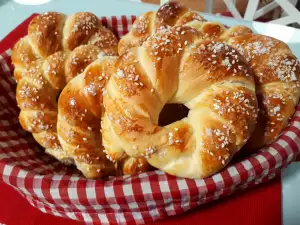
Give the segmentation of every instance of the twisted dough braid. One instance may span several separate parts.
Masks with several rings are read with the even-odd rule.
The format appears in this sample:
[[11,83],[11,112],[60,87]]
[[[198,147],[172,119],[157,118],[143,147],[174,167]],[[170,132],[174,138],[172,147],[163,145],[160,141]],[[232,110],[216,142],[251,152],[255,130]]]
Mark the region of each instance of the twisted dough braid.
[[219,23],[206,21],[203,17],[196,13],[191,11],[179,3],[175,2],[168,2],[160,7],[157,12],[153,11],[148,12],[137,18],[134,23],[129,33],[122,37],[118,45],[118,51],[120,55],[130,48],[142,45],[143,42],[157,31],[160,29],[165,28],[171,26],[182,26],[180,25],[195,27],[203,33],[203,38],[208,39],[213,39],[220,38],[221,34],[223,34],[223,38],[227,38],[231,36],[236,36],[242,34],[249,33],[253,32],[248,27],[239,25],[240,26],[234,26],[227,30],[225,26]]
[[117,55],[117,39],[111,31],[101,25],[101,23],[96,16],[90,13],[77,13],[68,17],[59,13],[51,12],[39,15],[32,20],[28,28],[28,35],[21,39],[14,47],[12,54],[12,61],[15,67],[14,75],[17,82],[18,82],[16,94],[17,103],[21,110],[19,118],[21,124],[24,129],[32,133],[37,142],[46,149],[46,151],[60,160],[69,161],[58,140],[56,131],[57,113],[57,97],[68,81],[83,71],[86,66],[97,59],[98,55]]
[[132,27],[129,33],[124,36],[120,41],[118,47],[118,51],[120,55],[124,53],[127,50],[131,48],[136,46],[140,46],[147,38],[153,34],[158,30],[167,26],[178,26],[183,25],[196,20],[201,22],[206,20],[198,14],[190,11],[189,9],[176,2],[168,2],[159,8],[157,12],[154,11],[148,12],[137,18]]
[[[242,26],[234,26],[230,28],[226,28],[222,23],[203,21],[196,19],[184,24],[186,26],[192,27],[201,32],[203,39],[224,42],[230,45],[246,58],[248,64],[253,71],[256,83],[256,90],[258,101],[260,111],[256,128],[251,138],[247,143],[245,147],[248,151],[252,152],[275,140],[287,124],[289,119],[292,115],[299,100],[299,63],[296,58],[285,43],[270,37],[254,34],[248,27]],[[183,6],[177,3],[165,3],[158,11],[166,11],[164,18],[167,21],[172,18],[180,18],[180,16],[174,16],[177,12],[187,10]],[[137,35],[134,27],[125,39],[119,42],[127,42],[126,46],[137,46],[141,44],[146,37],[141,38]],[[143,23],[143,16],[135,21],[136,24]],[[140,31],[148,36],[153,33],[144,31]],[[226,63],[231,66],[232,62]],[[132,38],[136,41],[131,42]]]
[[[223,168],[237,151],[239,151],[249,138],[255,126],[257,114],[257,102],[255,92],[255,83],[250,69],[244,59],[238,52],[224,43],[204,40],[202,34],[191,27],[170,27],[172,28],[161,29],[154,35],[147,39],[142,46],[131,49],[117,59],[114,73],[107,85],[107,93],[104,97],[105,114],[103,120],[107,124],[102,131],[103,139],[109,139],[113,142],[119,142],[121,147],[116,149],[104,142],[107,151],[112,155],[120,154],[123,149],[131,157],[144,156],[151,165],[173,175],[191,178],[201,178],[209,176]],[[190,110],[187,117],[164,127],[158,126],[158,115],[166,103],[178,103],[186,105]],[[231,66],[226,62],[236,62]]]
[[179,3],[175,2],[168,2],[160,7],[157,12],[153,11],[146,13],[136,19],[129,33],[122,37],[118,45],[118,51],[120,55],[130,48],[142,45],[145,40],[159,30],[171,26],[190,26],[202,32],[203,38],[212,40],[221,39],[219,38],[225,39],[230,37],[248,33],[252,33],[251,29],[245,26],[234,26],[228,29],[220,23],[207,21],[197,13],[191,11]]
[[248,34],[246,35],[229,38],[227,42],[241,53],[246,59],[248,64],[254,72],[256,85],[256,92],[260,111],[259,112],[258,121],[253,134],[245,147],[247,149],[252,151],[270,143],[275,140],[287,125],[290,118],[294,113],[300,97],[300,85],[299,81],[300,71],[300,66],[299,62],[287,45],[283,42],[270,37],[261,35]]
[[[202,33],[205,39],[209,37],[213,40],[222,41],[228,44],[235,49],[244,57],[251,68],[255,78],[256,88],[256,92],[260,111],[259,112],[258,121],[252,136],[245,147],[250,153],[275,140],[287,125],[290,118],[295,113],[295,108],[299,101],[300,93],[300,86],[299,79],[300,69],[299,62],[287,45],[283,42],[274,38],[262,35],[255,34],[248,28],[240,26],[232,27],[228,29],[219,23],[201,23],[194,21],[187,25],[195,28]],[[207,33],[207,30],[215,30],[214,34]],[[228,66],[232,66],[232,62],[228,62]],[[210,29],[206,29],[209,25]]]
[[[68,157],[73,159],[78,169],[88,178],[97,178],[109,175],[130,174],[149,170],[149,165],[144,158],[131,158],[125,155],[117,162],[106,154],[102,145],[101,128],[100,123],[103,111],[103,104],[102,95],[105,91],[106,83],[109,79],[117,57],[108,56],[97,60],[88,66],[83,73],[71,80],[65,87],[60,95],[58,103],[58,116],[57,127],[58,137],[61,144]],[[115,171],[115,166],[117,167]]]

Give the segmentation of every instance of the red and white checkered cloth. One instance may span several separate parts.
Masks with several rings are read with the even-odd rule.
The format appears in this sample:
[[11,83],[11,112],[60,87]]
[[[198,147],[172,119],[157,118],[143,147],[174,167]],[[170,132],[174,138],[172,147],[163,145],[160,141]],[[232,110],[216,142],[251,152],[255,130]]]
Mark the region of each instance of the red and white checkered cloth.
[[[16,84],[13,78],[13,68],[10,57],[11,49],[0,54],[0,175],[0,179],[12,186],[18,191],[34,206],[44,212],[89,223],[112,224],[140,224],[150,222],[170,216],[182,213],[199,205],[221,198],[239,190],[247,188],[272,179],[285,167],[295,159],[300,150],[300,105],[297,106],[295,114],[292,118],[289,125],[281,135],[277,141],[250,157],[229,167],[221,172],[207,179],[183,179],[168,175],[158,170],[132,176],[112,177],[108,180],[88,180],[79,175],[74,169],[68,168],[44,153],[42,149],[34,140],[31,135],[22,129],[18,120],[18,109],[15,99],[15,92]],[[120,37],[129,31],[135,17],[123,17],[118,18],[114,17],[108,18],[102,18],[102,22],[115,31]]]

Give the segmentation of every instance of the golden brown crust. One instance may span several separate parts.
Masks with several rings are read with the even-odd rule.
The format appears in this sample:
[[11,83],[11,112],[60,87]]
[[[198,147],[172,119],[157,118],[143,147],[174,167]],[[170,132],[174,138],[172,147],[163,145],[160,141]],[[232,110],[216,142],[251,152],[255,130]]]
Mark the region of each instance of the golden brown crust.
[[101,49],[96,46],[92,45],[81,45],[72,51],[69,56],[65,63],[66,79],[68,81],[75,77],[79,74],[83,72],[85,68],[103,54],[104,54]]
[[207,22],[202,24],[202,26],[203,27],[196,29],[202,33],[205,39],[214,40],[218,40],[221,35],[226,29],[224,25],[219,23],[213,22]]
[[22,66],[30,63],[31,62],[35,61],[40,57],[36,55],[30,43],[29,42],[29,38],[25,38],[27,37],[20,39],[14,46],[12,51],[12,55],[11,58],[13,63],[17,70],[19,66]]
[[120,166],[122,169],[124,175],[131,175],[136,173],[140,173],[149,171],[151,168],[150,164],[147,161],[144,157],[132,158],[134,157],[127,157],[121,161],[121,165]]
[[55,12],[44,13],[39,15],[33,19],[30,23],[28,27],[28,33],[31,46],[32,44],[32,48],[42,59],[58,51],[62,50],[63,27],[65,20],[65,15]]
[[180,26],[188,24],[190,22],[196,21],[199,22],[205,22],[206,20],[201,16],[197,13],[193,12],[192,12],[188,10],[184,15],[177,19],[176,23],[175,24],[176,26]]
[[221,35],[221,40],[225,40],[225,41],[230,38],[233,37],[242,36],[240,35],[245,35],[253,33],[253,31],[249,28],[245,26],[239,25],[235,25],[237,26],[233,26],[225,30],[226,31],[222,34]]
[[103,26],[101,26],[97,29],[99,30],[89,39],[88,44],[91,45],[96,46],[101,49],[104,53],[105,55],[112,56],[116,56],[117,51],[118,41],[112,31],[107,28]]
[[132,33],[137,37],[141,39],[140,42],[140,44],[142,44],[151,32],[152,26],[151,21],[152,23],[152,19],[155,15],[155,13],[153,12],[147,12],[138,18],[134,23],[132,27]]
[[62,90],[65,85],[66,85],[66,81],[67,81],[65,77],[66,72],[65,71],[65,64],[66,60],[69,56],[67,52],[59,51],[47,57],[43,64],[43,74],[46,79],[55,90]]
[[101,25],[101,23],[97,17],[93,14],[88,12],[81,12],[71,15],[69,19],[67,19],[64,28],[64,36],[65,36],[63,40],[64,44],[64,48],[72,50],[81,45],[86,44],[89,40],[98,30]]
[[[212,121],[210,126],[204,130],[202,130],[203,137],[203,141],[201,147],[203,150],[201,156],[201,161],[205,166],[202,167],[204,176],[208,176],[217,172],[221,169],[229,162],[232,157],[239,149],[235,144],[237,142],[236,137],[238,137],[235,132],[232,128],[219,121]],[[242,130],[249,132],[246,128]]]
[[155,26],[157,27],[168,26],[174,26],[177,20],[188,11],[188,9],[177,2],[169,2],[166,4],[162,5],[159,9],[156,14],[155,22]]
[[129,49],[133,47],[142,45],[142,44],[152,33],[153,28],[152,27],[153,21],[155,17],[155,12],[147,12],[135,20],[135,22],[133,23],[131,31],[129,33],[122,37],[118,45],[118,51],[119,55],[121,55],[127,51]]

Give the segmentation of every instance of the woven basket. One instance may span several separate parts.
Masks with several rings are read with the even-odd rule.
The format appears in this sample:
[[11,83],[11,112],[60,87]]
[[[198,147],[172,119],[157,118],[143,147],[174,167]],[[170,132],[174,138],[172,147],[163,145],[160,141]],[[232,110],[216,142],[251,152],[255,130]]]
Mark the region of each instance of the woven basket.
[[[295,159],[300,150],[300,106],[297,106],[295,114],[290,121],[289,125],[275,142],[261,150],[257,154],[247,158],[242,161],[229,166],[221,172],[207,179],[184,179],[175,177],[158,170],[132,176],[112,177],[105,181],[101,180],[88,180],[81,176],[76,170],[68,168],[44,153],[42,148],[35,142],[31,135],[22,129],[18,120],[19,110],[16,103],[15,96],[16,83],[13,78],[13,67],[10,60],[11,50],[0,54],[0,179],[12,186],[17,190],[34,206],[44,212],[89,223],[112,224],[140,224],[150,222],[170,216],[179,214],[203,204],[231,194],[236,191],[250,187],[272,179]],[[102,18],[102,22],[115,31],[120,37],[129,31],[135,17],[120,17]]]

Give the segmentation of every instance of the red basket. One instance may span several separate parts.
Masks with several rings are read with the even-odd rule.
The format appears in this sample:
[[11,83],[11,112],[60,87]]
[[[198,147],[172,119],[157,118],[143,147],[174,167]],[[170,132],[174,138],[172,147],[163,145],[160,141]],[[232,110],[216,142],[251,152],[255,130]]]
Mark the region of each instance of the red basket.
[[[112,224],[138,224],[150,222],[170,216],[179,214],[203,204],[231,194],[236,191],[250,187],[274,178],[281,170],[292,162],[300,151],[300,105],[298,105],[289,125],[275,142],[261,150],[258,153],[228,167],[221,172],[207,179],[184,179],[175,177],[158,170],[133,176],[113,177],[106,181],[100,180],[88,180],[84,178],[77,172],[63,165],[43,152],[42,148],[35,142],[31,135],[23,130],[20,125],[18,119],[19,110],[15,100],[15,92],[16,84],[13,78],[13,67],[10,60],[11,50],[8,50],[0,55],[0,178],[20,192],[31,204],[44,212],[89,223]],[[128,32],[135,18],[136,17],[120,17],[102,18],[102,22],[112,29],[120,36]]]

